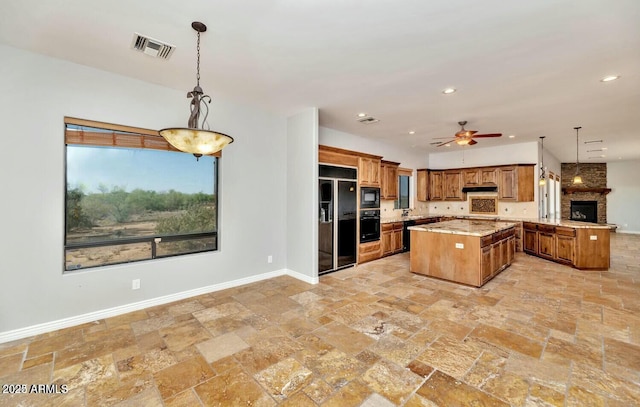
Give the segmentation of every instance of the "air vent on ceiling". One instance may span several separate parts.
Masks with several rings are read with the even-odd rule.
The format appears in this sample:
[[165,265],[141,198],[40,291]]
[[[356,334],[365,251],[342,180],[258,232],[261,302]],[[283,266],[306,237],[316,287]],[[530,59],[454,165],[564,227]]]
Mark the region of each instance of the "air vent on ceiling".
[[137,50],[153,57],[164,59],[169,59],[176,47],[174,46],[163,42],[134,32],[131,48]]
[[366,124],[370,124],[379,122],[379,119],[369,116],[365,117],[356,119],[361,123]]

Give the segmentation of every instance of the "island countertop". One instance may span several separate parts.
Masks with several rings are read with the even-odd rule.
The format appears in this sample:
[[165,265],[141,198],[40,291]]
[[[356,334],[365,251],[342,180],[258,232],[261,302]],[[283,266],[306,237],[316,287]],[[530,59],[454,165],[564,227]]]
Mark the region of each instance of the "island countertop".
[[409,226],[409,230],[450,234],[454,234],[472,236],[477,236],[481,237],[493,234],[499,231],[507,229],[516,226],[516,224],[512,222],[497,222],[458,219],[435,223],[416,226]]
[[453,218],[459,220],[471,220],[497,222],[527,222],[534,223],[557,226],[562,226],[575,228],[594,229],[607,229],[614,230],[617,225],[607,224],[603,224],[566,220],[551,220],[543,218],[518,218],[493,216],[471,215],[458,215],[436,214],[428,214],[426,215],[413,215],[402,217],[382,218],[380,223],[392,223],[401,222],[409,220],[416,220],[440,218]]

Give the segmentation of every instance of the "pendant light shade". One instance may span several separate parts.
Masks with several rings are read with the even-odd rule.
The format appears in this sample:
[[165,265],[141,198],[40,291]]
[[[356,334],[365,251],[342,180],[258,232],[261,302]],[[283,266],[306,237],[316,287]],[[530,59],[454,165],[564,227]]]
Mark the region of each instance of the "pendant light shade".
[[545,136],[540,136],[541,142],[541,147],[542,155],[541,153],[542,158],[541,163],[541,170],[539,180],[539,185],[542,186],[546,185],[546,176],[544,164],[544,140]]
[[576,130],[576,171],[572,183],[575,185],[579,185],[583,183],[582,179],[579,173],[579,132],[580,126],[576,127],[573,128]]
[[[198,158],[203,155],[212,154],[221,150],[227,145],[234,141],[232,137],[219,132],[209,130],[207,121],[208,111],[208,105],[211,101],[210,95],[205,95],[199,83],[200,77],[200,34],[206,31],[206,25],[200,22],[193,22],[192,27],[197,33],[197,81],[196,85],[192,91],[187,93],[187,97],[192,99],[190,103],[190,115],[187,128],[166,128],[159,131],[160,135],[166,139],[172,146],[181,151],[194,154]],[[202,124],[200,119],[203,113]]]

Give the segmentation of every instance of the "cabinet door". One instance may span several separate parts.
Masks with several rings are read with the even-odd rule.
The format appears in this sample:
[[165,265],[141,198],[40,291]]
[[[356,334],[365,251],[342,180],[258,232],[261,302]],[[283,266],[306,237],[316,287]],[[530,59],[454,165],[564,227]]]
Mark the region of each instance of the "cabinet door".
[[417,201],[428,201],[429,197],[429,190],[428,192],[429,184],[429,180],[428,171],[424,169],[417,170]]
[[479,185],[480,183],[480,170],[478,169],[463,169],[462,172],[463,181],[463,185]]
[[492,268],[491,245],[482,248],[481,263],[481,278],[482,282],[484,282],[491,277],[492,273]]
[[394,243],[393,252],[396,253],[402,252],[403,248],[403,231],[404,230],[400,229],[399,230],[394,228],[394,232],[393,233],[394,237],[393,242]]
[[523,245],[524,245],[523,249],[524,251],[534,255],[538,253],[538,234],[536,230],[524,229],[524,241]]
[[499,169],[498,192],[500,200],[506,200],[517,201],[517,178],[516,167],[505,167]]
[[497,169],[495,168],[481,168],[480,171],[480,180],[481,184],[496,184],[497,186]]
[[443,171],[429,171],[429,199],[433,201],[434,200],[443,200]]
[[380,187],[380,160],[371,158],[359,157],[359,173],[358,177],[360,185],[367,186]]
[[516,246],[516,236],[512,236],[508,238],[507,245],[507,256],[506,263],[507,265],[511,265],[515,256]]
[[392,254],[393,250],[393,225],[389,223],[385,223],[381,225],[381,247],[382,255],[385,256]]
[[502,247],[501,242],[496,242],[491,245],[491,255],[492,271],[492,275],[495,275],[502,266],[503,261],[502,258]]
[[540,256],[549,258],[553,259],[555,256],[555,234],[551,233],[543,232],[538,232],[538,253]]
[[381,189],[382,194],[381,199],[393,200],[397,199],[398,195],[398,166],[391,164],[382,164],[381,167],[382,173],[381,180],[382,184]]
[[567,236],[558,234],[556,236],[556,260],[567,263],[572,264],[574,263],[575,255],[575,238],[571,236]]
[[464,199],[463,196],[467,194],[462,193],[463,182],[462,181],[462,170],[449,170],[444,172],[443,186],[444,194],[444,201],[459,201]]

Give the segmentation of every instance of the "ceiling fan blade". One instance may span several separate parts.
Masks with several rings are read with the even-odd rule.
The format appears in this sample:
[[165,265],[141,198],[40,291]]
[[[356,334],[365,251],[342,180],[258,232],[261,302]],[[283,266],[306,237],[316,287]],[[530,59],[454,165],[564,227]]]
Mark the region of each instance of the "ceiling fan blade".
[[465,130],[467,129],[459,131],[454,135],[457,137],[469,137],[478,132],[475,130]]
[[467,145],[473,145],[478,143],[478,142],[472,139],[472,141],[471,139]]
[[454,139],[452,140],[448,140],[450,141],[443,142],[436,146],[436,147],[440,147],[450,143],[453,142],[457,141]]
[[503,135],[500,133],[493,133],[491,134],[477,134],[472,137],[475,138],[483,138],[496,137],[500,137]]
[[432,140],[445,139],[450,139],[451,136],[447,136],[449,137],[440,137],[432,138]]

